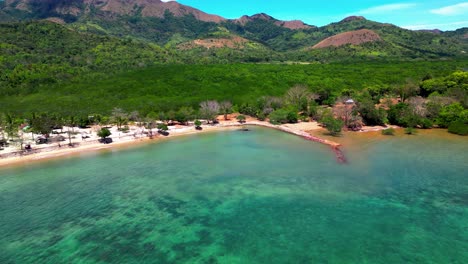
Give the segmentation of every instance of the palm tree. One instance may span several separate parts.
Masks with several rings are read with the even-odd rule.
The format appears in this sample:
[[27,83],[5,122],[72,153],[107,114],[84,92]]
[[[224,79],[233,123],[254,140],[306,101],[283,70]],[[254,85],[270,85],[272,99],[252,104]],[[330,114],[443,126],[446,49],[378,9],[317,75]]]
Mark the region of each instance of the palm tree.
[[232,107],[232,103],[229,101],[224,101],[220,103],[219,106],[221,112],[224,116],[224,120],[227,120],[227,113],[228,115],[231,111]]
[[118,108],[114,108],[112,111],[112,117],[113,121],[117,124],[118,129],[120,130],[123,125],[127,124],[128,120],[129,117],[127,113],[122,110],[124,109]]
[[[68,128],[67,132],[69,141],[69,146],[72,146],[71,138],[71,134],[74,133],[74,128],[77,124],[78,120],[76,116],[75,115],[71,115],[65,120],[65,124],[66,124]],[[70,132],[70,127],[73,130],[71,131]]]

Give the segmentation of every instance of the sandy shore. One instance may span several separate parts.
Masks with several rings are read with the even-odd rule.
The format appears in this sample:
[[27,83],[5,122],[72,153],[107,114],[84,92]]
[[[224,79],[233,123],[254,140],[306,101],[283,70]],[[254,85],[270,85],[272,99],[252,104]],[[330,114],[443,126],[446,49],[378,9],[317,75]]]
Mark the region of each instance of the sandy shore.
[[77,143],[75,141],[73,147],[68,146],[66,142],[63,142],[60,148],[57,143],[35,149],[30,152],[26,151],[13,151],[1,154],[8,157],[0,158],[0,167],[23,165],[44,160],[55,159],[66,156],[78,155],[88,152],[92,152],[113,149],[126,148],[135,147],[176,137],[194,134],[220,131],[224,130],[237,129],[237,127],[224,125],[208,126],[203,126],[203,130],[197,130],[193,127],[181,126],[171,129],[168,136],[157,135],[150,139],[148,136],[119,135],[111,136],[113,142],[109,144],[100,143],[96,138],[90,139]]
[[[56,159],[64,156],[79,155],[88,152],[92,152],[113,149],[133,147],[168,139],[179,136],[235,129],[245,125],[252,125],[266,127],[275,129],[302,137],[307,140],[318,142],[330,146],[335,152],[339,151],[340,143],[324,139],[308,132],[324,129],[315,122],[302,122],[295,124],[273,125],[265,121],[259,121],[249,117],[243,125],[237,122],[234,115],[230,115],[226,121],[222,116],[218,116],[219,124],[215,125],[203,125],[203,130],[196,130],[194,126],[182,126],[180,125],[169,127],[169,136],[162,136],[153,131],[154,136],[151,140],[144,132],[141,127],[131,126],[129,133],[120,133],[115,126],[111,129],[112,133],[111,137],[113,142],[109,144],[100,143],[96,134],[98,128],[94,127],[87,130],[78,131],[82,135],[86,135],[90,137],[82,140],[81,136],[73,141],[74,145],[73,147],[68,146],[68,141],[62,142],[59,147],[59,143],[39,145],[33,145],[33,151],[18,151],[18,149],[13,149],[1,152],[0,167],[19,165],[23,165],[48,159]],[[364,130],[366,131],[375,131],[374,129]]]

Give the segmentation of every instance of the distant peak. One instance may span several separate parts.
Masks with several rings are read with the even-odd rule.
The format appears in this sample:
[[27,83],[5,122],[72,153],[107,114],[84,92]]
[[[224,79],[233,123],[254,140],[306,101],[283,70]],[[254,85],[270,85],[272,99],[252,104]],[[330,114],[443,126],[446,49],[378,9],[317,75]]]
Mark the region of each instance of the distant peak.
[[341,22],[349,22],[357,20],[366,20],[365,17],[361,16],[349,16],[340,21]]
[[276,20],[275,19],[267,14],[263,13],[257,13],[259,14],[255,14],[249,17],[249,18],[254,19],[272,20]]
[[294,30],[299,29],[307,29],[315,27],[304,23],[303,21],[297,20],[292,20],[290,21],[279,21],[275,22],[275,24],[280,26]]
[[420,29],[422,30],[418,30],[416,31],[423,32],[436,34],[440,34],[444,32],[438,29]]
[[259,13],[251,16],[245,15],[237,19],[232,20],[243,25],[244,25],[248,22],[259,20],[272,21],[276,25],[281,27],[288,28],[293,30],[298,29],[305,29],[312,28],[315,26],[310,26],[299,20],[295,20],[287,21],[279,20],[267,14],[263,13]]
[[313,47],[314,49],[332,47],[332,46],[337,47],[343,46],[349,44],[355,45],[359,45],[364,43],[371,42],[382,41],[381,37],[378,34],[371,30],[365,29],[359,29],[361,30],[350,31],[338,34],[327,38],[323,40],[314,46]]

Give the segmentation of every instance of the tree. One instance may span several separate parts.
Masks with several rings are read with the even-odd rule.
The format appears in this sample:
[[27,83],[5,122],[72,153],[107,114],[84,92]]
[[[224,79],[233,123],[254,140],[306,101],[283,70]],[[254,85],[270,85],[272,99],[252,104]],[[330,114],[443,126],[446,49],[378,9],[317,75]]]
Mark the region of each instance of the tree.
[[468,110],[464,110],[463,106],[459,103],[454,103],[449,105],[442,108],[439,114],[438,121],[439,125],[443,127],[448,127],[451,123],[456,121],[460,119],[466,115],[468,118]]
[[235,118],[237,119],[239,123],[244,123],[246,119],[247,118],[243,115],[239,115]]
[[166,131],[168,131],[168,126],[166,124],[162,123],[160,124],[158,124],[158,133],[165,135],[166,135],[170,134]]
[[[71,137],[71,136],[74,132],[74,127],[77,125],[78,121],[77,117],[75,115],[71,115],[66,118],[65,119],[64,123],[67,127],[67,133],[69,142],[69,146],[72,146]],[[71,127],[71,131],[70,129]]]
[[5,115],[2,113],[0,113],[0,128],[2,136],[1,140],[3,141],[5,137],[5,123],[6,125],[5,119]]
[[159,112],[158,115],[158,119],[163,122],[167,122],[169,119],[167,118],[167,114],[164,112]]
[[153,131],[152,131],[156,126],[156,120],[158,117],[158,116],[155,112],[152,112],[148,113],[145,119],[145,128],[148,129],[149,133],[149,137],[152,138],[153,136]]
[[298,115],[295,107],[287,107],[289,108],[284,108],[278,109],[272,112],[269,117],[270,121],[270,123],[275,124],[293,123],[297,123],[298,121]]
[[101,138],[101,142],[108,143],[108,140],[107,139],[111,134],[110,130],[107,128],[101,128],[97,133],[97,135]]
[[385,110],[381,108],[376,108],[373,101],[370,99],[364,99],[358,103],[358,106],[357,111],[360,113],[363,120],[365,124],[370,125],[384,125],[387,121],[387,114]]
[[215,121],[216,119],[217,114],[220,112],[220,107],[218,102],[216,101],[204,101],[200,103],[200,113],[201,117],[202,117],[209,121]]
[[323,118],[321,122],[326,128],[332,136],[336,136],[340,134],[343,126],[344,125],[343,121],[330,116],[330,117]]
[[231,113],[232,109],[232,103],[229,101],[222,101],[219,105],[219,107],[221,112],[224,116],[224,120],[228,120],[227,117],[228,114]]
[[344,123],[343,121],[334,117],[332,111],[328,110],[324,110],[320,119],[321,124],[322,123],[332,136],[336,136],[340,134]]
[[101,128],[97,133],[97,135],[103,139],[104,139],[110,136],[111,135],[111,131],[107,128]]
[[421,118],[415,114],[414,113],[409,105],[410,104],[402,103],[398,103],[398,104],[391,106],[389,110],[388,111],[388,120],[390,124],[406,127],[413,127],[417,126],[420,121]]
[[46,136],[47,139],[49,135],[52,131],[54,126],[54,123],[50,116],[46,114],[42,114],[38,116],[34,116],[36,117],[30,121],[30,126],[32,131],[37,134],[41,134]]
[[112,116],[112,121],[116,124],[119,130],[120,130],[122,126],[127,124],[129,116],[129,115],[120,108],[114,108],[112,111],[111,118]]
[[333,115],[342,120],[343,121],[345,126],[349,127],[352,121],[357,121],[353,117],[357,116],[357,114],[356,105],[352,104],[353,105],[347,104],[343,104],[341,101],[343,100],[339,100],[333,107],[332,112],[333,110]]
[[128,113],[128,118],[130,121],[139,122],[140,120],[140,115],[138,111],[132,111],[132,113],[131,111],[129,115]]
[[5,119],[5,131],[7,134],[7,138],[10,139],[17,137],[18,137],[18,131],[20,123],[20,122],[16,117],[11,114],[6,114]]
[[409,97],[416,95],[419,91],[419,87],[413,80],[409,79],[407,79],[405,84],[396,86],[394,89],[395,92],[400,96],[401,102],[405,102]]
[[156,126],[156,124],[155,120],[149,119],[151,118],[146,118],[144,123],[144,127],[148,130],[148,134],[149,138],[153,138],[153,130]]
[[181,107],[175,114],[175,120],[181,123],[186,124],[187,124],[188,121],[193,119],[194,115],[194,109],[191,107]]
[[318,108],[319,106],[317,102],[313,101],[312,100],[309,104],[308,111],[307,113],[309,117],[311,117],[313,119],[317,119]]
[[257,113],[260,109],[248,103],[243,103],[239,108],[239,113],[250,116],[255,117]]
[[203,129],[201,127],[202,124],[201,121],[197,119],[198,120],[195,120],[194,124],[196,129],[199,130]]
[[468,135],[468,122],[464,122],[460,120],[456,120],[458,121],[451,122],[449,126],[448,127],[448,132],[455,134],[461,135],[465,136]]
[[432,94],[428,99],[428,100],[425,105],[427,112],[427,117],[433,120],[435,120],[439,115],[442,108],[446,106],[456,102],[457,101],[453,98],[444,96],[440,96],[439,94]]
[[294,106],[300,111],[306,111],[308,107],[310,101],[313,100],[317,99],[319,96],[315,94],[312,94],[305,85],[295,85],[286,92],[285,98],[288,103]]

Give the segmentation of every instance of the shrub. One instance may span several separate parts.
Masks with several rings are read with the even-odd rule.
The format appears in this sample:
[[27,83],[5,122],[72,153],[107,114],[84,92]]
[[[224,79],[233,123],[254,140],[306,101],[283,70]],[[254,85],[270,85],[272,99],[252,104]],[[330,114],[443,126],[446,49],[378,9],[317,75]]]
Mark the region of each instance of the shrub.
[[253,106],[246,103],[243,103],[239,108],[239,113],[255,117],[258,110],[257,108]]
[[168,126],[166,124],[162,123],[160,124],[158,124],[158,133],[163,135],[165,136],[169,135],[168,128]]
[[322,119],[322,123],[326,128],[332,136],[336,136],[340,134],[343,126],[344,126],[344,122],[342,120],[334,118],[333,116],[327,116],[323,118]]
[[97,133],[97,134],[100,138],[104,139],[110,136],[111,134],[110,130],[107,128],[101,128]]
[[386,129],[382,130],[382,135],[394,135],[395,133],[395,129],[391,128]]
[[369,99],[366,99],[359,103],[358,111],[361,115],[365,124],[370,125],[383,125],[388,121],[387,118],[387,113],[384,109],[380,108],[377,109],[374,104],[374,102]]
[[197,119],[197,120],[194,121],[195,128],[198,130],[202,129],[201,128],[201,124],[202,125],[201,121]]
[[389,110],[388,111],[388,120],[390,124],[402,126],[407,126],[407,123],[404,117],[409,113],[409,105],[404,103],[398,103],[398,104],[391,106]]
[[128,126],[127,125],[120,128],[118,128],[118,130],[124,133],[128,133],[129,131],[130,130]]
[[260,113],[257,113],[257,119],[261,121],[264,121],[266,119],[266,115],[262,112],[258,112]]
[[162,123],[160,125],[159,123],[157,127],[158,129],[158,130],[162,131],[166,131],[168,130],[168,126],[166,124]]
[[270,114],[269,119],[270,117],[270,123],[275,124],[296,123],[298,122],[298,116],[297,111],[293,108],[283,108],[275,110],[271,113]]
[[461,117],[464,110],[463,106],[459,103],[454,103],[449,105],[442,108],[439,114],[438,122],[441,127],[448,127],[452,122],[456,121]]
[[405,134],[412,135],[416,134],[417,132],[418,131],[414,128],[412,127],[408,127],[406,128],[405,129]]
[[294,110],[292,109],[288,111],[287,118],[288,123],[297,123],[298,121],[298,113]]
[[458,121],[451,122],[448,128],[448,132],[455,134],[461,135],[465,136],[468,135],[468,124],[463,122],[464,121],[456,120]]
[[424,129],[428,129],[433,127],[433,123],[430,119],[424,118],[423,118],[419,120],[419,125]]
[[243,115],[239,115],[235,118],[237,119],[239,123],[244,123],[246,119],[247,118]]

